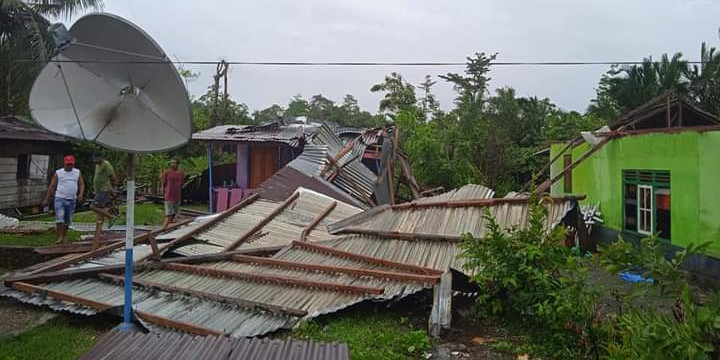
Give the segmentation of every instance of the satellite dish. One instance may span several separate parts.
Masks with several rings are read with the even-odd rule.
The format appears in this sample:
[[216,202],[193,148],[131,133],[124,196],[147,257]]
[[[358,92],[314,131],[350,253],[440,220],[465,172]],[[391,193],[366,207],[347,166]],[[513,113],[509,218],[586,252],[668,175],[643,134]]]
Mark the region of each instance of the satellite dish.
[[160,47],[142,30],[130,22],[117,16],[104,13],[88,14],[77,20],[68,33],[62,26],[54,25],[51,29],[61,48],[60,53],[50,60],[33,84],[29,103],[32,117],[42,126],[51,131],[73,138],[96,142],[110,148],[132,152],[146,152],[168,150],[186,144],[191,134],[191,113],[188,95],[181,78],[174,66]]
[[191,130],[191,115],[188,95],[179,74],[160,47],[143,31],[125,19],[109,14],[99,13],[85,16],[77,20],[68,32],[62,24],[53,25],[50,30],[60,50],[59,54],[49,61],[33,84],[30,96],[31,115],[39,124],[51,131],[75,138],[98,143],[107,147],[130,152],[128,158],[125,248],[125,294],[122,330],[132,330],[132,295],[135,185],[134,180],[134,153],[168,150],[182,145],[189,141]]

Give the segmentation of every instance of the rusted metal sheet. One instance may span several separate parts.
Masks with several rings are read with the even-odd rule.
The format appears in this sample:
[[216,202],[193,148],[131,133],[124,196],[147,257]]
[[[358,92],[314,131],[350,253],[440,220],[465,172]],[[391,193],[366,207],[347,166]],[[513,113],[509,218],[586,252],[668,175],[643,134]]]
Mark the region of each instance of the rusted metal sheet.
[[241,125],[225,125],[217,126],[191,135],[193,140],[218,141],[245,142],[275,142],[284,143],[292,147],[299,147],[304,141],[306,131],[313,131],[305,126],[282,126],[274,122],[273,124],[259,126]]
[[145,334],[133,332],[122,332],[113,330],[101,337],[92,349],[82,356],[79,360],[132,360],[139,359],[172,360],[271,360],[279,359],[288,360],[350,360],[350,354],[347,345],[335,343],[320,343],[308,341],[289,340],[252,339],[235,339],[224,337],[212,336],[200,337],[182,334]]
[[22,140],[35,141],[45,141],[64,142],[68,139],[60,135],[53,133],[33,124],[29,121],[25,121],[15,117],[0,117],[0,139]]

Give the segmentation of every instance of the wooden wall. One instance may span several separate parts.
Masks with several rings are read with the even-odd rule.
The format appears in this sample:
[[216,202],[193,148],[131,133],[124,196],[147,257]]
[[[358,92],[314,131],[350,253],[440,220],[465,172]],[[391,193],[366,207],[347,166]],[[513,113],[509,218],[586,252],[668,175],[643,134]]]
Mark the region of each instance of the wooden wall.
[[[15,141],[2,139],[0,143],[0,210],[7,210],[19,208],[40,207],[46,193],[50,177],[56,168],[60,166],[61,158],[67,150],[67,146],[62,143],[31,141]],[[35,154],[35,159],[48,160],[42,165],[43,169],[35,166],[32,170],[34,175],[26,178],[18,178],[18,158],[20,154],[25,154],[31,160]]]

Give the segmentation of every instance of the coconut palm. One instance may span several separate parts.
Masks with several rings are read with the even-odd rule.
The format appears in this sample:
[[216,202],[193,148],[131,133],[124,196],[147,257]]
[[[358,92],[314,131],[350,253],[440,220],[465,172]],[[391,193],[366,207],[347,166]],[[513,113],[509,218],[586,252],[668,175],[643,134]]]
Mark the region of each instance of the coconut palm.
[[43,61],[53,55],[55,47],[51,37],[47,30],[50,22],[45,16],[60,17],[67,17],[89,8],[99,8],[102,4],[102,0],[0,0],[0,115],[23,114],[27,113],[28,98],[33,81],[44,65]]
[[689,89],[692,96],[704,109],[715,114],[720,114],[720,53],[713,47],[709,47],[704,42],[701,47],[701,63],[694,65],[686,72],[686,76],[690,81]]

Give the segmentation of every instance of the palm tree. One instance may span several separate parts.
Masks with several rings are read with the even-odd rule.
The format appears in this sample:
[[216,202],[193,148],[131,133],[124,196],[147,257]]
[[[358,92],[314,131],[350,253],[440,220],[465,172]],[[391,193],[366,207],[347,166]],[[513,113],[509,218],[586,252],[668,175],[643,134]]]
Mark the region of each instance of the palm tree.
[[686,73],[686,77],[690,80],[689,90],[692,98],[698,102],[702,108],[716,115],[720,114],[720,52],[716,52],[716,48],[709,47],[703,42],[701,48],[701,64],[692,66]]
[[51,24],[45,16],[61,16],[68,17],[88,8],[98,9],[102,4],[102,0],[0,0],[0,115],[26,114],[28,110],[28,97],[34,80],[44,65],[44,61],[53,55],[56,46],[46,28]]

